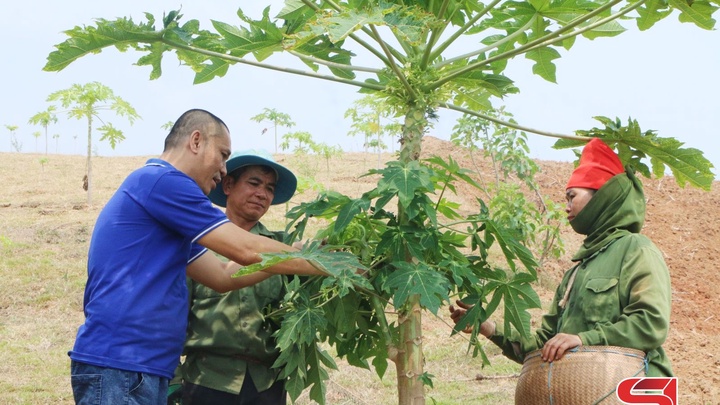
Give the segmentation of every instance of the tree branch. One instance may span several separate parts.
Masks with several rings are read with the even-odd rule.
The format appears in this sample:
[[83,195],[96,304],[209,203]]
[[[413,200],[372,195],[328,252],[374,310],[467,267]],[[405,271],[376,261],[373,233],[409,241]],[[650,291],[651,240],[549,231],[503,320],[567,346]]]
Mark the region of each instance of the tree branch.
[[[447,19],[446,23],[441,29],[433,30],[429,39],[426,46],[421,62],[421,69],[425,70],[427,66],[431,53],[432,48],[435,43],[439,37],[444,31],[447,26]],[[440,10],[437,17],[441,20],[447,9],[448,3],[449,5],[449,0],[444,0]]]
[[480,19],[491,10],[494,6],[498,4],[501,0],[494,0],[483,9],[479,12],[472,18],[462,27],[454,33],[446,40],[436,49],[435,49],[431,55],[430,60],[434,60],[451,45],[463,34],[469,29]]
[[171,41],[163,37],[161,41],[169,46],[225,60],[271,70],[298,75],[336,82],[377,91],[381,91],[385,89],[383,86],[353,80],[349,80],[327,75],[322,75],[297,69],[281,67],[248,60],[231,55],[199,48],[182,43]]
[[[454,63],[456,61],[476,56],[489,51],[493,49],[497,48],[506,43],[516,38],[525,32],[534,22],[536,17],[532,17],[525,25],[511,34],[496,42],[491,45],[485,47],[453,58],[448,59],[434,66],[438,68]],[[483,65],[487,63],[487,60],[485,60],[476,63]]]
[[429,86],[430,89],[437,88],[459,76],[471,71],[487,65],[497,60],[509,59],[517,55],[521,54],[538,47],[550,45],[581,34],[606,23],[612,21],[642,5],[647,0],[640,0],[626,9],[620,11],[594,23],[582,29],[574,30],[571,34],[562,36],[562,34],[585,22],[589,19],[605,11],[623,0],[613,0],[593,11],[578,18],[557,30],[551,33],[512,50],[499,54],[495,56],[469,65],[445,76]]
[[[406,90],[411,96],[413,101],[419,99],[415,90],[409,83],[403,72],[399,68],[395,62],[389,50],[384,42],[379,42],[380,46],[382,47],[386,54],[390,63],[390,67],[399,79]],[[374,34],[379,36],[376,27],[373,25],[369,25]]]
[[353,65],[349,65],[328,61],[310,56],[297,52],[298,51],[289,50],[288,52],[293,55],[303,60],[313,63],[322,65],[333,68],[343,69],[355,71],[359,71],[377,74],[383,70],[367,67],[357,66]]
[[574,135],[568,135],[549,132],[539,130],[498,119],[498,118],[465,108],[447,103],[442,103],[438,106],[452,110],[475,116],[495,123],[504,126],[527,132],[533,133],[544,136],[560,139],[587,141],[589,140],[588,138]]
[[[348,36],[355,41],[360,45],[373,54],[379,58],[385,65],[389,66],[389,62],[381,52],[377,50],[365,41],[360,38],[355,34],[351,33]],[[313,9],[316,13],[322,10],[309,0],[302,0],[304,4]],[[344,10],[337,4],[331,0],[326,0],[327,4],[328,4],[338,12],[342,12]],[[361,30],[373,38],[377,42],[381,44],[383,43],[382,39],[378,37],[373,36],[371,32],[366,29],[368,28],[362,27]],[[395,57],[401,56],[399,53]]]

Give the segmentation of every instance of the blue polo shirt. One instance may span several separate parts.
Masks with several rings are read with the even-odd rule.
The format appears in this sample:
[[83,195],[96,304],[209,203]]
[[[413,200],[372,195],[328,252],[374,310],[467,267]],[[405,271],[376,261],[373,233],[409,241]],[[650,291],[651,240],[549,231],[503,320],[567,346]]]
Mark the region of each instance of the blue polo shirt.
[[88,258],[88,277],[84,297],[85,322],[79,329],[73,350],[68,353],[73,360],[99,366],[146,373],[171,378],[182,351],[186,329],[188,305],[188,293],[186,283],[186,265],[204,253],[206,249],[194,242],[228,220],[224,213],[213,206],[195,181],[166,162],[158,159],[149,159],[145,166],[129,175],[99,214],[91,239]]

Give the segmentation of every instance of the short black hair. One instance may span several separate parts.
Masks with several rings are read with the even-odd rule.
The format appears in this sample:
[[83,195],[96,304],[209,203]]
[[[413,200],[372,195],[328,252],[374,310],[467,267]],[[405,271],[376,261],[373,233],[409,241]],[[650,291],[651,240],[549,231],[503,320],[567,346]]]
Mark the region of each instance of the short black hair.
[[234,180],[232,181],[237,181],[242,175],[245,172],[252,167],[257,167],[265,174],[273,173],[277,181],[278,174],[272,167],[265,165],[245,165],[247,166],[242,166],[231,172],[226,175],[230,177]]
[[194,131],[200,129],[206,134],[211,135],[216,135],[218,127],[222,126],[229,132],[227,125],[219,118],[215,115],[205,110],[199,109],[191,109],[181,115],[174,124],[165,140],[164,147],[164,151],[168,151],[178,146],[180,140],[188,136]]

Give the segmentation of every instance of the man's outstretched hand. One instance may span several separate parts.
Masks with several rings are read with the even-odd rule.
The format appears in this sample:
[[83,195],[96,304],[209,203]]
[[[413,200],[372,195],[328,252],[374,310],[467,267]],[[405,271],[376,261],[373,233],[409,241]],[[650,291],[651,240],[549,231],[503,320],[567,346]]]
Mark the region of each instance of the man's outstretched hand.
[[[464,317],[468,310],[472,308],[472,305],[466,304],[459,300],[456,300],[457,307],[450,305],[449,309],[451,320],[456,324]],[[471,333],[473,329],[472,325],[467,325],[461,332],[467,333]]]

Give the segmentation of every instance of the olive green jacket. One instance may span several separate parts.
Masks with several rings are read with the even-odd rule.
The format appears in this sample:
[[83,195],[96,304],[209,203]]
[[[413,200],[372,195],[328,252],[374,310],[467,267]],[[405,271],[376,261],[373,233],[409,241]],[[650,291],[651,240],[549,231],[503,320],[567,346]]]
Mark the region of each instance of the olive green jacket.
[[[564,275],[547,314],[543,316],[541,325],[529,339],[523,339],[515,329],[506,334],[500,324],[491,340],[503,349],[503,354],[521,363],[527,353],[539,349],[550,339],[558,333],[579,335],[583,345],[604,345],[625,347],[643,350],[647,355],[649,376],[673,376],[671,365],[661,345],[666,341],[670,324],[671,292],[669,271],[658,248],[644,235],[639,234],[645,219],[645,201],[641,184],[630,171],[612,178],[600,188],[571,224],[576,231],[587,236],[582,246],[572,259],[578,263]],[[570,282],[572,274],[576,272],[574,281]],[[567,292],[568,300],[562,302]]]
[[[267,389],[276,381],[278,371],[270,368],[279,353],[272,335],[277,329],[277,325],[262,315],[268,307],[276,307],[283,294],[283,276],[277,274],[255,285],[225,293],[219,293],[188,278],[190,304],[187,335],[184,349],[185,359],[176,372],[175,382],[180,375],[184,381],[213,389],[235,394],[240,392],[246,373],[251,375],[259,393]],[[270,232],[259,222],[251,229],[251,233],[265,236],[282,242],[284,234],[280,232]]]

